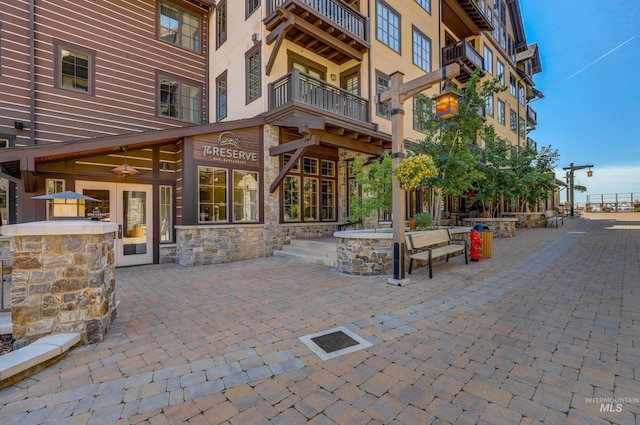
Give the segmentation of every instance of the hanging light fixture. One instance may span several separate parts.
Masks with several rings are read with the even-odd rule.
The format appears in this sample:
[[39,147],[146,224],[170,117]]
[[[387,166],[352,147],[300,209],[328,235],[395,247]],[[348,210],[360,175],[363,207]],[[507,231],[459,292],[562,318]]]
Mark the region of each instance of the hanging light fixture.
[[127,148],[125,145],[121,148],[124,153],[124,164],[114,168],[110,171],[124,178],[126,178],[130,176],[139,174],[139,171],[132,167],[128,165],[126,161],[126,156]]
[[593,175],[593,172],[590,168],[587,172],[587,176],[590,177],[594,176]]
[[445,77],[443,91],[444,92],[432,98],[436,105],[436,116],[445,119],[450,118],[459,114],[459,95],[449,89],[449,79]]

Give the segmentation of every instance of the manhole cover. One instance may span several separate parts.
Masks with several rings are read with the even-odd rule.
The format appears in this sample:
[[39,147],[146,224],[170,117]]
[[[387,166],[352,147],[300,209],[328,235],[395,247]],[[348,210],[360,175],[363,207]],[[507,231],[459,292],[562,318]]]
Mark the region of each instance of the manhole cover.
[[330,353],[353,346],[358,345],[359,342],[351,338],[342,331],[338,331],[328,334],[324,335],[313,338],[310,339],[315,343],[327,353]]
[[373,344],[343,326],[336,328],[301,337],[299,339],[320,358],[326,360],[333,358],[365,348],[369,347]]

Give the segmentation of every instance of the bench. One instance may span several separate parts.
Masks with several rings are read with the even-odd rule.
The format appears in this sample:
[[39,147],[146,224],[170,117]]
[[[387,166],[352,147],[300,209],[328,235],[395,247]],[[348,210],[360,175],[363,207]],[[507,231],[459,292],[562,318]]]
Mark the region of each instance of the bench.
[[546,228],[555,223],[555,227],[557,228],[558,226],[558,222],[560,222],[560,225],[563,225],[563,216],[559,215],[556,215],[553,211],[549,210],[547,210],[546,212],[545,210]]
[[[428,261],[429,269],[429,277],[432,278],[432,263],[435,258],[446,256],[447,263],[450,256],[457,253],[464,253],[465,263],[468,264],[467,252],[467,248],[465,239],[452,239],[449,229],[442,229],[424,232],[405,235],[406,245],[410,252],[410,256],[409,275],[412,272],[414,260],[421,260]],[[455,243],[462,242],[462,244]]]

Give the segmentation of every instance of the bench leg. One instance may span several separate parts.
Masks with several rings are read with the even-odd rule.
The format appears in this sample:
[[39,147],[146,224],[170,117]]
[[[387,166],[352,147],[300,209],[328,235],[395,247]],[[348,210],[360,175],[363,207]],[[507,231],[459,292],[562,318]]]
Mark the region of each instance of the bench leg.
[[408,274],[411,274],[412,270],[413,260],[411,257],[410,261],[410,265]]
[[465,264],[468,264],[468,260],[467,249],[466,243],[465,241],[464,252],[465,260]]
[[432,255],[430,250],[429,252],[429,256],[428,260],[429,266],[429,277],[432,278]]

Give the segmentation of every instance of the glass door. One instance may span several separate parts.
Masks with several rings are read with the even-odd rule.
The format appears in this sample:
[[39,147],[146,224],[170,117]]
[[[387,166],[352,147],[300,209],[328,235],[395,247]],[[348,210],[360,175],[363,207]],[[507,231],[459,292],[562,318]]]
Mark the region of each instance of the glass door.
[[101,200],[101,203],[88,203],[86,207],[86,216],[98,220],[112,222],[118,224],[118,229],[115,246],[116,252],[116,267],[146,264],[153,263],[152,185],[110,183],[100,182],[78,181],[76,186],[76,192]]

